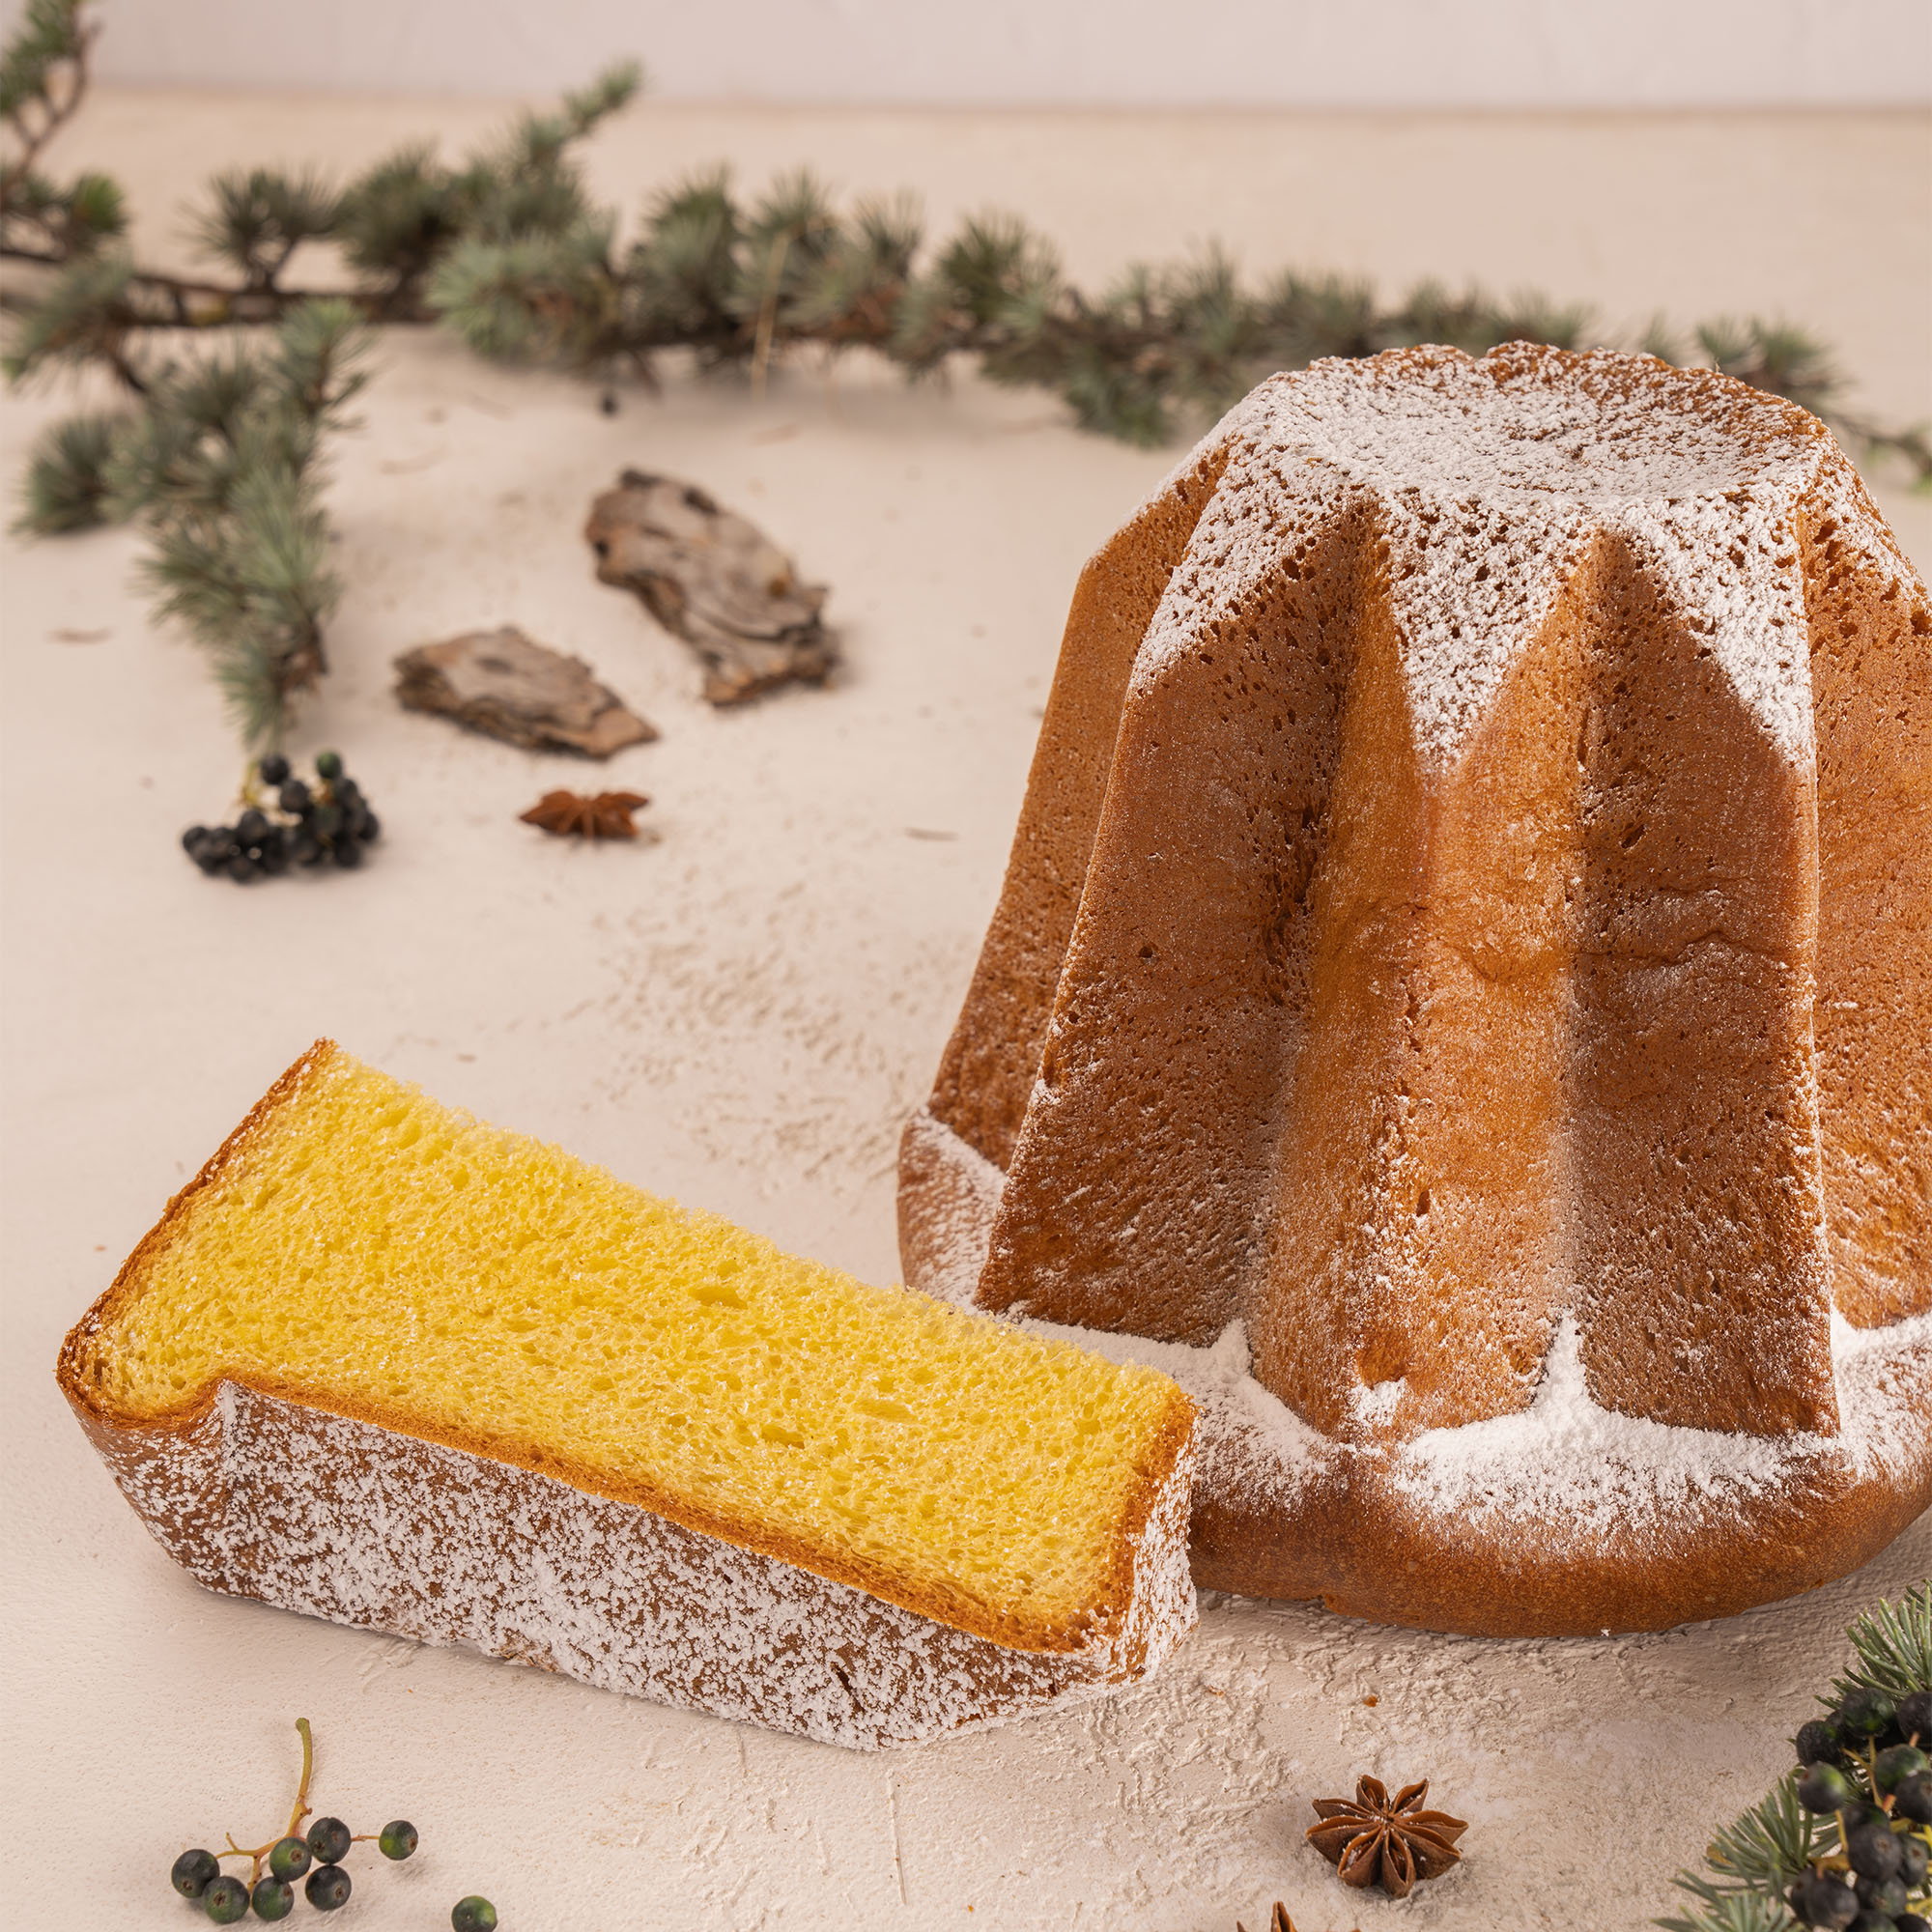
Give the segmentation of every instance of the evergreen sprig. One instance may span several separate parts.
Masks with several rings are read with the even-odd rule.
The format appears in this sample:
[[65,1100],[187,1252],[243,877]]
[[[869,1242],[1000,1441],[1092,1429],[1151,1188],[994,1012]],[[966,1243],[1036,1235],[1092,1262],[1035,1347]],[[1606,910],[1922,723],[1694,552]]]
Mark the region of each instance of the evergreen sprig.
[[63,187],[37,171],[41,152],[78,108],[87,87],[89,55],[96,31],[79,0],[28,0],[14,33],[0,53],[0,117],[13,136],[16,152],[0,164],[0,249],[31,259],[64,262],[124,230],[127,218],[118,188],[99,174],[84,174]]
[[242,738],[254,751],[278,749],[296,698],[327,670],[323,627],[342,589],[327,562],[328,531],[321,500],[323,439],[346,424],[346,406],[362,384],[367,333],[353,306],[317,298],[289,310],[265,345],[227,344],[207,356],[147,365],[138,407],[78,415],[54,424],[34,451],[25,479],[22,525],[36,530],[70,530],[106,522],[139,521],[151,537],[141,575],[156,598],[156,616],[179,620],[207,654]]
[[[1423,281],[1387,308],[1367,281],[1285,271],[1257,290],[1218,247],[1178,264],[1133,266],[1095,295],[1072,284],[1048,241],[1012,214],[981,213],[929,251],[917,206],[907,195],[840,207],[825,184],[800,169],[747,204],[722,168],[671,185],[650,199],[626,245],[617,214],[591,202],[578,156],[582,140],[638,94],[641,71],[623,63],[454,165],[427,142],[399,148],[340,187],[316,173],[249,167],[217,175],[189,230],[212,270],[200,279],[143,268],[126,248],[127,207],[117,185],[95,173],[60,185],[40,170],[41,154],[83,99],[95,30],[82,0],[30,0],[0,58],[0,113],[17,151],[0,169],[0,257],[28,265],[36,285],[0,294],[14,316],[3,370],[15,383],[67,365],[106,368],[134,402],[125,416],[74,418],[48,431],[27,466],[20,525],[48,533],[132,513],[150,523],[162,602],[210,648],[250,742],[271,742],[285,726],[288,698],[321,671],[320,624],[335,594],[324,559],[316,452],[350,388],[298,391],[301,344],[328,343],[338,371],[354,360],[354,323],[440,325],[488,358],[655,383],[657,359],[673,349],[761,384],[773,364],[799,351],[874,350],[918,380],[965,355],[994,383],[1051,391],[1084,428],[1151,446],[1212,419],[1270,371],[1427,341],[1478,352],[1525,337],[1567,347],[1609,340],[1587,309]],[[1656,322],[1643,344],[1670,360],[1713,366],[1810,408],[1864,457],[1893,459],[1932,488],[1932,439],[1924,428],[1890,429],[1847,412],[1825,347],[1791,326],[1748,319],[1709,321],[1682,339]],[[220,348],[197,363],[156,358],[156,332],[234,327],[272,326],[277,346],[265,357]],[[351,272],[347,287],[316,289],[294,278],[311,244],[327,242]]]
[[[1843,1814],[1808,1811],[1800,1801],[1801,1767],[1788,1772],[1763,1800],[1713,1836],[1701,1871],[1680,1871],[1673,1883],[1697,1902],[1693,1914],[1653,1921],[1665,1932],[1798,1932],[1799,1922],[1785,1901],[1789,1888],[1815,1868],[1843,1868]],[[1818,1701],[1829,1714],[1855,1692],[1877,1690],[1892,1701],[1932,1690],[1932,1580],[1915,1586],[1896,1605],[1884,1600],[1855,1620],[1846,1633],[1856,1654],[1843,1673],[1833,1679],[1832,1696]],[[1871,1753],[1848,1752],[1845,1762],[1856,1786],[1871,1795]]]
[[1874,1689],[1894,1698],[1932,1688],[1932,1582],[1911,1592],[1896,1605],[1884,1601],[1857,1619],[1847,1632],[1858,1657],[1849,1673],[1833,1680],[1834,1702],[1855,1689]]

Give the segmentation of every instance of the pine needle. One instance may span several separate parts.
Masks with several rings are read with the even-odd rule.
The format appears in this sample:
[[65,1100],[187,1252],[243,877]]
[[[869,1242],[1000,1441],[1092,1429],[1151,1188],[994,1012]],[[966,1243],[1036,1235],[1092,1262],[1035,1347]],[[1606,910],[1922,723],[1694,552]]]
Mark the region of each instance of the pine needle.
[[1833,1704],[1856,1688],[1877,1689],[1895,1698],[1932,1687],[1932,1579],[1912,1590],[1895,1605],[1884,1600],[1860,1617],[1847,1632],[1858,1657],[1849,1673],[1834,1680]]
[[98,526],[111,521],[107,470],[118,437],[125,434],[130,419],[127,413],[91,412],[67,417],[54,423],[39,438],[21,485],[21,508],[14,527],[24,534],[57,534]]

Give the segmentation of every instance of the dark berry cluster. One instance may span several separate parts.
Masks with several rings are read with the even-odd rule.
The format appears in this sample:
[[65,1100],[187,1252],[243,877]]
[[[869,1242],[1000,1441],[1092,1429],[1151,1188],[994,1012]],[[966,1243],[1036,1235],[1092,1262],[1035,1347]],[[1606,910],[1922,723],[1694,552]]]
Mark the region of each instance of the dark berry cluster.
[[[249,1859],[252,1862],[251,1882],[220,1873],[216,1855],[200,1848],[184,1852],[171,1868],[171,1884],[185,1897],[198,1901],[209,1918],[218,1924],[233,1924],[249,1913],[269,1922],[286,1918],[295,1909],[295,1882],[306,1878],[302,1892],[313,1907],[327,1913],[340,1908],[350,1898],[353,1880],[340,1862],[357,1840],[340,1819],[327,1817],[317,1820],[301,1837],[291,1833],[263,1848],[234,1848],[218,1856]],[[374,1836],[383,1854],[392,1860],[406,1860],[416,1848],[417,1833],[411,1823],[397,1819]]]
[[[303,1896],[319,1911],[333,1912],[348,1902],[353,1883],[342,1862],[355,1844],[374,1841],[384,1858],[396,1862],[410,1859],[418,1846],[418,1831],[407,1820],[393,1820],[378,1833],[354,1834],[339,1817],[320,1817],[301,1833],[302,1820],[309,1815],[308,1792],[313,1767],[313,1738],[306,1718],[296,1723],[302,1745],[302,1771],[288,1833],[272,1842],[251,1848],[239,1847],[231,1834],[225,1850],[217,1854],[199,1847],[183,1852],[171,1866],[170,1883],[179,1895],[197,1903],[215,1924],[236,1924],[251,1912],[265,1921],[279,1921],[295,1910],[295,1882],[304,1880]],[[460,1901],[450,1914],[454,1932],[496,1932],[497,1916],[488,1900],[474,1894]],[[250,1867],[248,1880],[220,1871],[221,1859],[248,1860]]]
[[1796,1791],[1805,1811],[1834,1817],[1837,1843],[1790,1888],[1786,1902],[1801,1923],[1836,1932],[1932,1932],[1932,1690],[1918,1690],[1895,1700],[1882,1690],[1862,1687],[1849,1691],[1829,1716],[1803,1725],[1795,1742],[1802,1770]]
[[313,784],[293,775],[288,760],[279,754],[266,755],[249,775],[242,812],[233,826],[192,827],[183,834],[182,846],[205,874],[226,876],[241,884],[285,872],[293,866],[313,867],[330,864],[347,869],[359,866],[381,824],[337,753],[325,751],[315,759],[316,781]]

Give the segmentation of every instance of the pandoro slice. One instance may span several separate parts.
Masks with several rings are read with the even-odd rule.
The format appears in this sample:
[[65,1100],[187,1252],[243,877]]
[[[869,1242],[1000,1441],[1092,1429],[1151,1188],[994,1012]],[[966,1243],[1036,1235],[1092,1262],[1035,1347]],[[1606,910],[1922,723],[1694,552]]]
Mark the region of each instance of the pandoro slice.
[[1170,1379],[783,1254],[766,1239],[636,1189],[553,1147],[475,1122],[323,1041],[292,1065],[168,1210],[64,1343],[60,1386],[129,1502],[168,1552],[204,1585],[346,1623],[472,1647],[638,1695],[863,1748],[922,1740],[1101,1690],[1149,1673],[1196,1619],[1186,1553],[1194,1409]]

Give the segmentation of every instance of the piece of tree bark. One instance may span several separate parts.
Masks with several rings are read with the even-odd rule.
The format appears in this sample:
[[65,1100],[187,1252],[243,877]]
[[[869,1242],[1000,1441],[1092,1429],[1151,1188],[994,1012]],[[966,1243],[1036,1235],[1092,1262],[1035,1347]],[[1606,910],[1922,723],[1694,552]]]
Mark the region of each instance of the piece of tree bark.
[[396,657],[397,696],[406,707],[446,715],[465,726],[528,749],[572,752],[602,759],[630,745],[655,740],[660,735],[648,722],[632,713],[609,688],[599,683],[583,662],[536,643],[513,625],[412,649]]
[[828,587],[799,582],[793,562],[747,520],[721,508],[704,491],[672,479],[626,469],[617,488],[596,497],[584,532],[596,554],[599,581],[634,591],[662,624],[695,647],[705,668],[703,696],[716,705],[735,704],[790,680],[821,684],[838,662],[838,641],[820,620]]

